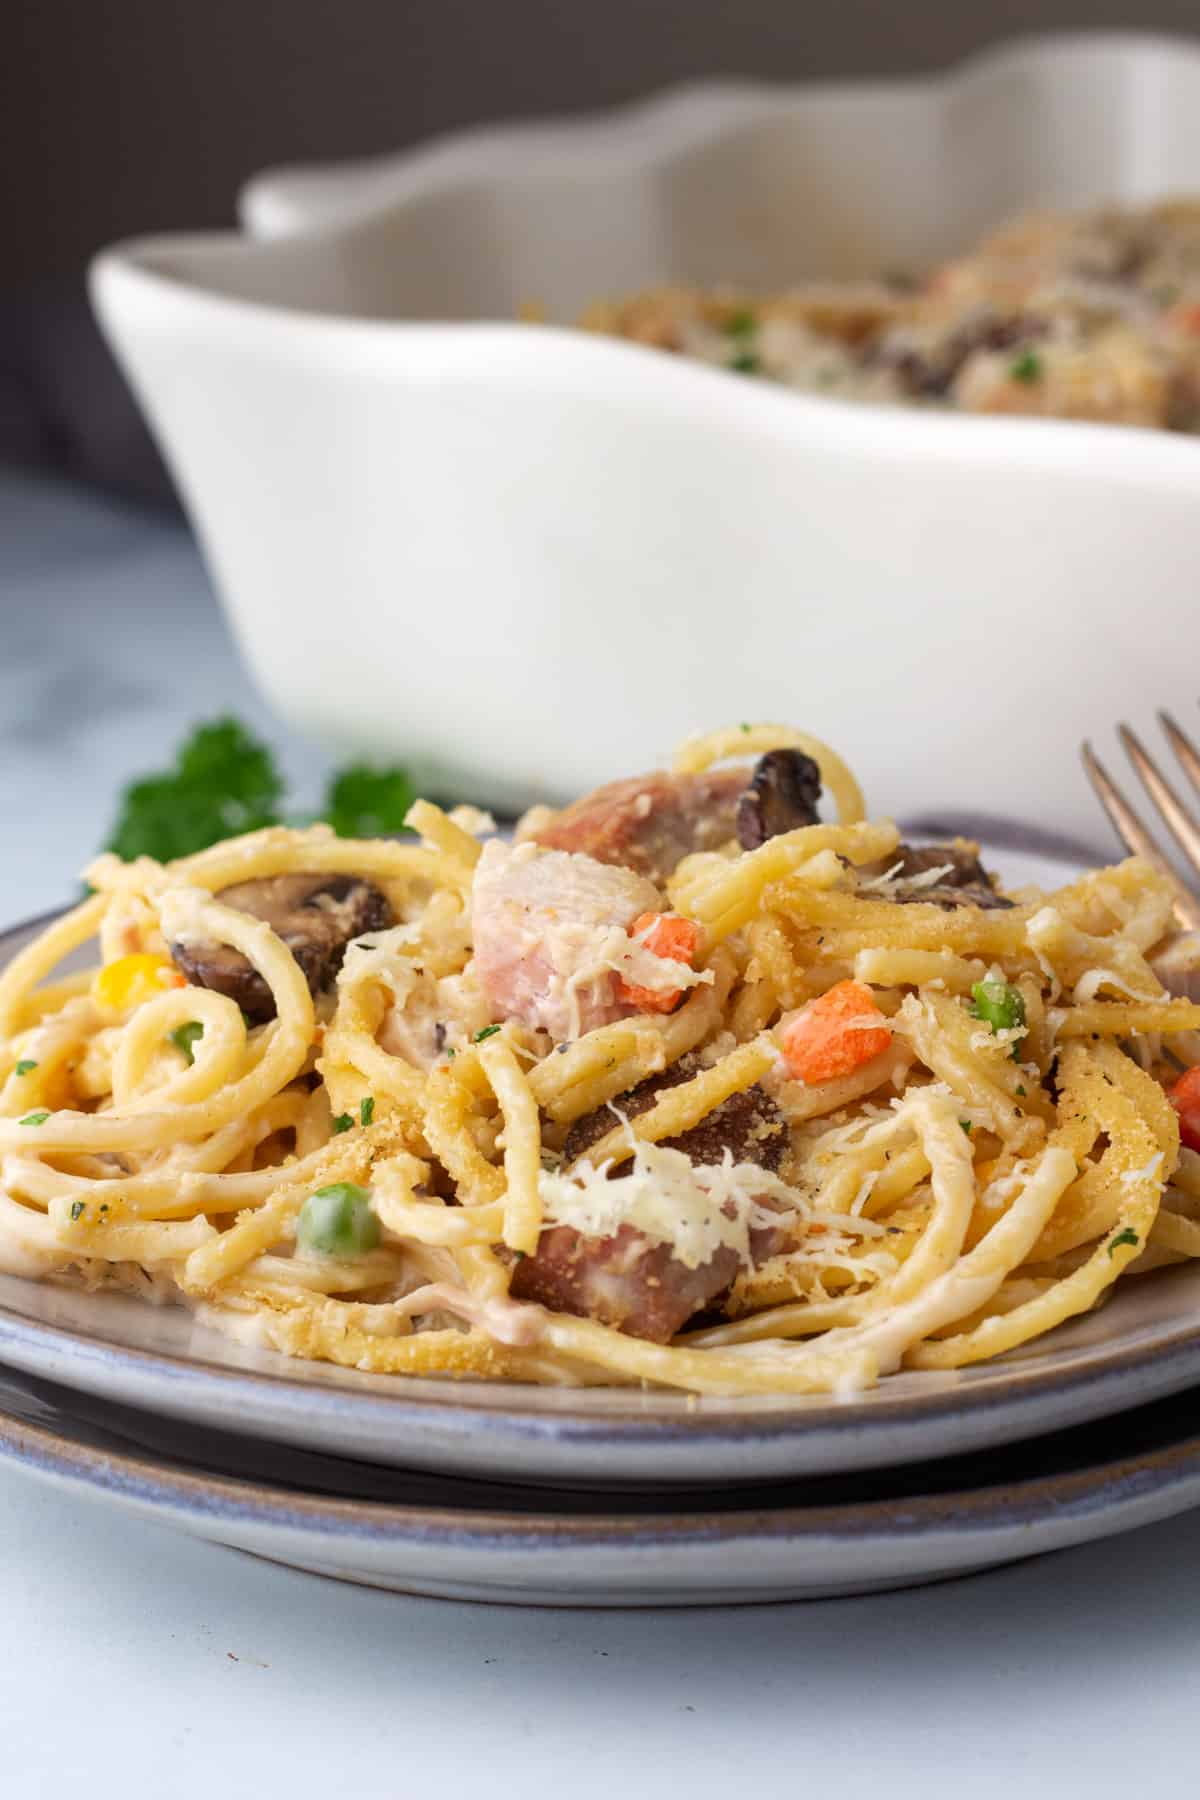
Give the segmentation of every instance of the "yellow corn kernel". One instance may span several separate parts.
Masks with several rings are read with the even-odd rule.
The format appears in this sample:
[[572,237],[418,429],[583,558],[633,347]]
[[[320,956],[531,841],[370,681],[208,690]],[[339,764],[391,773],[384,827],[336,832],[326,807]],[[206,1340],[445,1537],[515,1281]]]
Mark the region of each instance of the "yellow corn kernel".
[[184,978],[169,959],[148,953],[133,953],[117,959],[101,968],[92,981],[92,997],[100,1008],[109,1013],[124,1013],[161,994],[166,989],[186,985]]

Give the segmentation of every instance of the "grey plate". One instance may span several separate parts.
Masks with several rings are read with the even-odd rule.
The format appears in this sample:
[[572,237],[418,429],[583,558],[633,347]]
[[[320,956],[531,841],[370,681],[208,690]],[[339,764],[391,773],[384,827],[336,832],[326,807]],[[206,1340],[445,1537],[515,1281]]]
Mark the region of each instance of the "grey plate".
[[1194,1435],[1195,1398],[1161,1402],[1115,1423],[1081,1428],[1040,1443],[886,1473],[824,1478],[781,1488],[719,1489],[666,1499],[628,1494],[597,1496],[459,1481],[351,1464],[158,1420],[19,1376],[0,1376],[0,1461],[70,1491],[214,1542],[337,1579],[441,1597],[549,1605],[681,1605],[824,1598],[943,1579],[1081,1543],[1170,1517],[1200,1501],[1200,1439]]
[[[1200,1264],[1128,1283],[1102,1314],[1078,1321],[1014,1356],[955,1374],[905,1373],[851,1402],[786,1399],[715,1400],[619,1389],[578,1391],[379,1377],[244,1348],[197,1324],[180,1308],[155,1309],[112,1294],[91,1294],[0,1276],[0,1360],[36,1375],[185,1421],[382,1464],[502,1480],[598,1487],[739,1483],[902,1465],[1033,1437],[1133,1407],[1200,1381]],[[1065,860],[1005,850],[1000,855],[1011,878],[1056,884],[1074,872]],[[16,951],[37,927],[36,923],[0,937],[0,963]]]

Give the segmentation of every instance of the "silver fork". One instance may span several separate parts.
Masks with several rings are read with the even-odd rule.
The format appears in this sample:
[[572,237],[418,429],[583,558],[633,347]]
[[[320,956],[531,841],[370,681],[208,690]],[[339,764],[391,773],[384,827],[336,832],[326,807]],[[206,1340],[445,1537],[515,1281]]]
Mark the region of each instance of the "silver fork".
[[[1084,768],[1104,809],[1126,849],[1151,861],[1171,882],[1174,893],[1174,911],[1180,926],[1188,930],[1200,930],[1200,898],[1183,883],[1178,873],[1164,855],[1143,820],[1125,798],[1095,754],[1089,741],[1080,746]],[[1118,735],[1134,769],[1191,868],[1200,876],[1200,823],[1128,725],[1118,724]],[[1157,715],[1165,736],[1192,788],[1200,795],[1200,752],[1170,714],[1160,710]]]

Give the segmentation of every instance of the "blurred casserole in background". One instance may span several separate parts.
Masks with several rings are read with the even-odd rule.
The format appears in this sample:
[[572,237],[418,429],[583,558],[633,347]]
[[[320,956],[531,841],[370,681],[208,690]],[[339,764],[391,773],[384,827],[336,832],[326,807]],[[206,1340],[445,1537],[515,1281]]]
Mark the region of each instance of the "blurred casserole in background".
[[[818,87],[717,83],[671,93],[599,118],[475,130],[396,157],[262,174],[241,197],[247,232],[158,236],[107,250],[92,271],[98,313],[169,459],[246,660],[280,715],[342,758],[403,762],[422,791],[510,810],[588,790],[614,767],[650,767],[707,718],[807,719],[815,733],[851,744],[874,809],[927,814],[985,838],[984,811],[1104,843],[1075,743],[1149,697],[1187,717],[1195,703],[1193,567],[1200,549],[1200,453],[1192,442],[1192,210],[1159,202],[1200,189],[1200,50],[1158,39],[1101,36],[1003,46],[931,80]],[[568,324],[597,299],[655,286],[709,295],[729,283],[730,299],[632,306],[605,319],[643,338],[680,337],[743,375]],[[755,372],[793,374],[812,338],[846,383],[801,392]],[[879,272],[946,270],[928,293],[880,287]],[[920,405],[844,404],[858,377]],[[758,311],[739,296],[809,290],[811,296]],[[1000,221],[1034,212],[1043,222],[988,241]],[[994,415],[1012,407],[1070,413],[1068,420]],[[562,325],[519,322],[529,300]]]
[[1077,214],[1046,212],[1025,216],[985,237],[974,249],[917,279],[903,274],[873,282],[813,283],[763,297],[745,289],[666,286],[588,308],[582,324],[737,372],[844,399],[947,407],[968,412],[1032,414],[1196,432],[1200,427],[1200,200],[1181,199],[1147,207],[1112,207]]

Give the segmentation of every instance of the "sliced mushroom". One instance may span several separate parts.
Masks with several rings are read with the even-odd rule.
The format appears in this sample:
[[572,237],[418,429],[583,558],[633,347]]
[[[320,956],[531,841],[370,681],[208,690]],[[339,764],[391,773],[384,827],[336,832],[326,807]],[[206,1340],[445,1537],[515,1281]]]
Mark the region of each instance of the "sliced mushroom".
[[[664,1141],[665,1147],[682,1151],[695,1163],[706,1165],[720,1163],[727,1148],[734,1162],[752,1162],[775,1173],[780,1166],[787,1143],[786,1123],[776,1104],[758,1085],[730,1096],[691,1130]],[[694,1052],[617,1098],[612,1105],[628,1118],[647,1112],[662,1092],[696,1076],[703,1066]],[[570,1163],[581,1156],[616,1124],[613,1111],[605,1105],[581,1117],[571,1126],[564,1144],[564,1158]]]
[[[296,959],[314,996],[333,982],[350,941],[366,932],[387,928],[394,920],[385,895],[370,882],[355,876],[304,872],[252,880],[227,887],[216,896],[221,903],[268,922]],[[269,987],[245,956],[230,946],[207,942],[173,943],[171,957],[190,982],[231,997],[254,1023],[274,1017],[275,1005]]]
[[821,793],[820,769],[813,759],[798,750],[785,748],[768,752],[758,760],[748,786],[739,798],[736,815],[737,838],[743,849],[750,850],[783,833],[819,822],[818,805]]
[[[979,860],[978,845],[964,839],[957,839],[949,843],[914,846],[901,842],[894,854],[885,860],[886,870],[896,870],[894,877],[881,892],[897,904],[932,903],[946,910],[965,905],[974,905],[987,910],[1010,909],[1014,903],[996,891],[993,879]],[[919,884],[913,879],[935,870],[945,871],[936,884]],[[880,866],[878,873],[885,873],[885,866]]]

